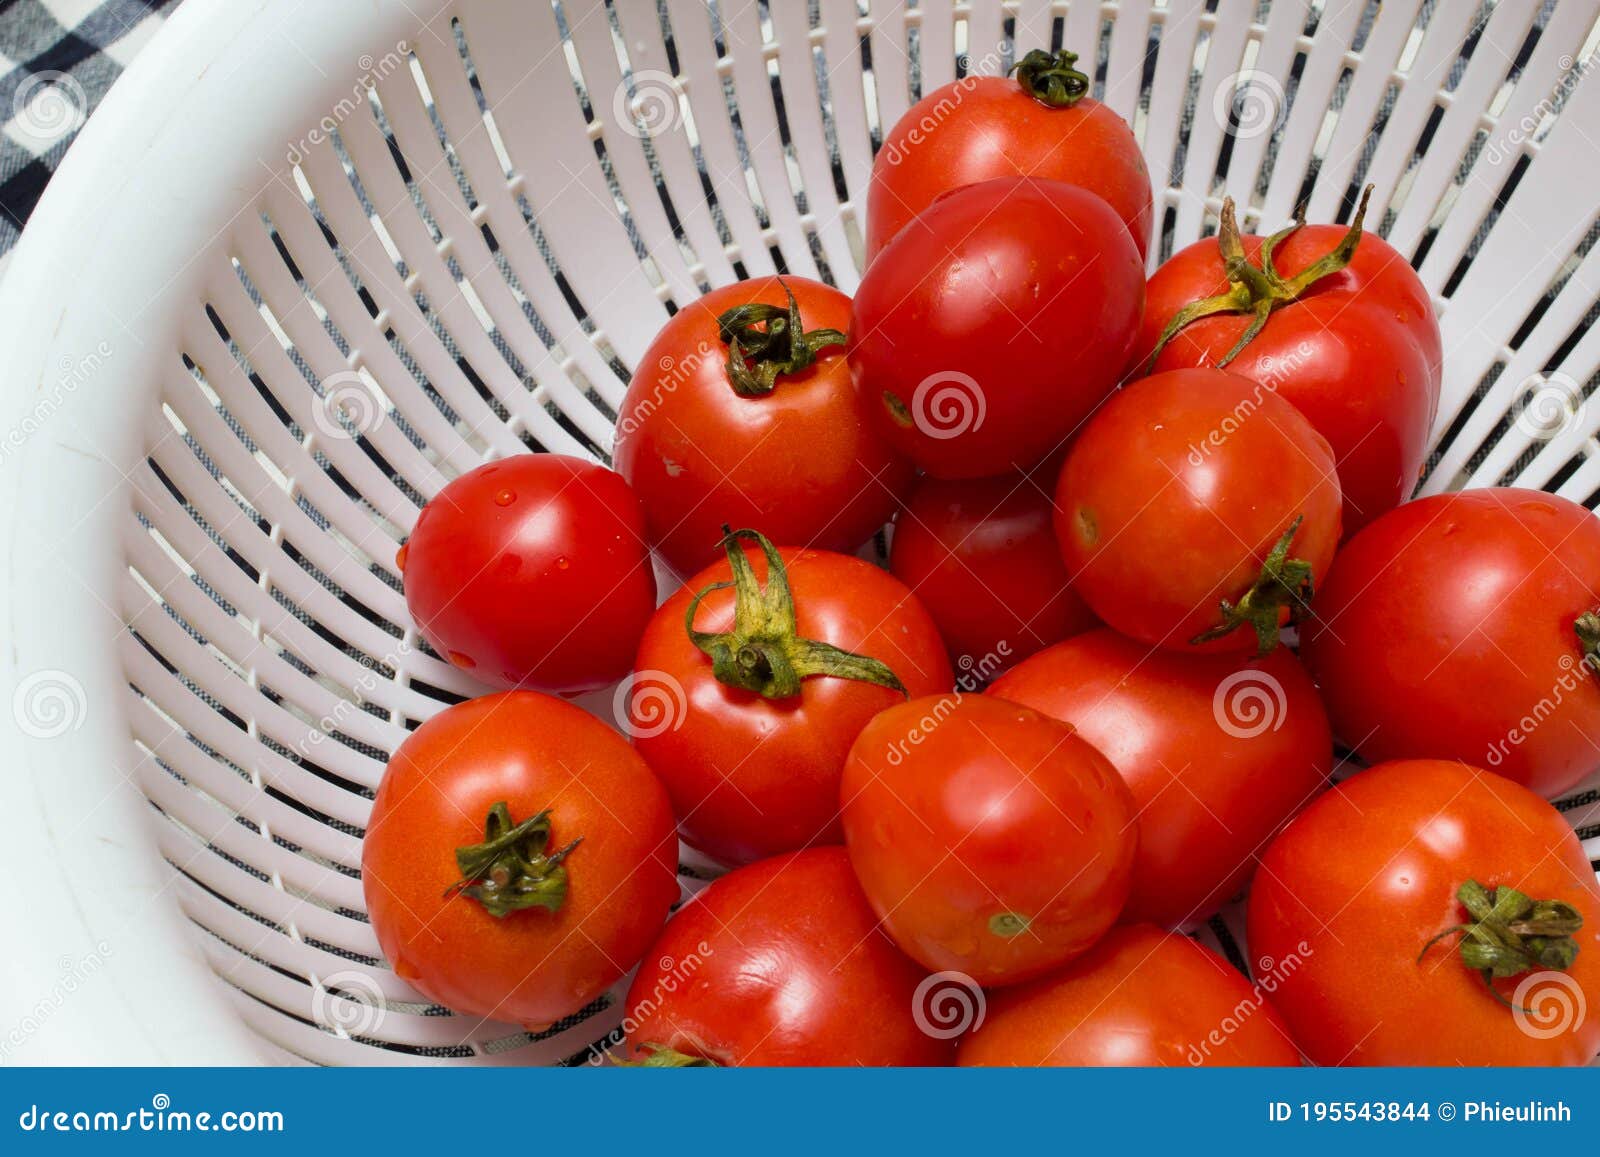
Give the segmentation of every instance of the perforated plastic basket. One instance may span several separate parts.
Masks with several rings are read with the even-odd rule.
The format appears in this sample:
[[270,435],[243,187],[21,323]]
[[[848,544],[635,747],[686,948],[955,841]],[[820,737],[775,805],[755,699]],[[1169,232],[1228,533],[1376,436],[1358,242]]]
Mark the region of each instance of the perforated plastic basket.
[[[0,1058],[8,1062],[515,1061],[583,1059],[621,1016],[613,1006],[541,1037],[434,1009],[384,967],[364,913],[358,870],[362,826],[387,754],[416,722],[478,687],[422,647],[408,620],[392,556],[426,498],[482,458],[536,449],[604,457],[629,370],[672,306],[737,277],[786,270],[855,288],[873,146],[915,97],[968,71],[1001,72],[1022,50],[1067,44],[1091,65],[1098,95],[1134,124],[1157,188],[1156,263],[1209,228],[1225,193],[1249,208],[1245,225],[1280,226],[1306,196],[1311,220],[1345,220],[1363,183],[1377,186],[1369,221],[1417,265],[1442,314],[1446,384],[1425,491],[1516,481],[1597,505],[1597,337],[1600,81],[1592,78],[1600,0],[1167,3],[825,0],[457,0],[189,0],[112,93],[58,173],[0,289],[4,437],[0,437],[0,583],[5,601],[0,928]],[[1599,856],[1600,806],[1591,787],[1567,811]]]

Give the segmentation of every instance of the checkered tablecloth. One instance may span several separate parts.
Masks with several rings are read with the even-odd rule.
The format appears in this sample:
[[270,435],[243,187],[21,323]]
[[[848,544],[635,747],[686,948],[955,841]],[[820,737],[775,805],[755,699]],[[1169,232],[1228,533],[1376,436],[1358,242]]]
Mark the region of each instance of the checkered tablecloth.
[[0,115],[5,118],[0,131],[0,272],[60,159],[90,113],[180,0],[0,0]]

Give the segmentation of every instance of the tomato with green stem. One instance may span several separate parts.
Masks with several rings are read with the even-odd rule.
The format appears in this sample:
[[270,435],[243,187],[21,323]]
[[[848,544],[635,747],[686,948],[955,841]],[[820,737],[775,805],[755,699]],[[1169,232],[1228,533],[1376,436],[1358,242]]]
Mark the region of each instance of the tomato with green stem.
[[910,220],[948,190],[1001,177],[1032,176],[1078,186],[1105,200],[1125,226],[1142,261],[1147,252],[1153,214],[1151,184],[1141,149],[1128,123],[1108,106],[1090,97],[1091,79],[1077,68],[1076,53],[1032,50],[1014,66],[1015,77],[968,76],[936,89],[910,108],[890,130],[875,158],[867,199],[867,257],[870,264]]
[[625,685],[627,727],[638,749],[671,793],[685,841],[723,863],[744,863],[816,843],[839,843],[838,783],[847,752],[860,729],[880,710],[907,697],[949,689],[954,677],[937,629],[914,595],[888,573],[860,559],[828,552],[776,546],[756,531],[740,530],[722,538],[727,559],[701,572],[659,609],[644,632],[632,681]]
[[617,416],[614,464],[640,495],[649,541],[678,575],[690,574],[715,560],[722,524],[759,526],[779,542],[851,553],[888,521],[914,474],[910,462],[877,432],[850,379],[843,348],[852,308],[848,296],[819,282],[790,276],[757,278],[716,289],[674,314],[639,361]]
[[1132,795],[1110,763],[1067,725],[1025,707],[992,697],[954,693],[898,703],[871,719],[851,747],[841,786],[844,832],[852,863],[873,909],[900,948],[931,971],[961,971],[983,986],[1019,983],[1047,972],[1087,950],[1116,921],[1128,894],[1138,834]]
[[986,693],[1026,705],[1069,724],[1111,761],[1130,788],[1139,812],[1140,840],[1124,922],[1147,921],[1167,927],[1192,929],[1241,892],[1255,869],[1256,857],[1276,831],[1326,786],[1333,755],[1329,723],[1311,678],[1285,647],[1256,660],[1235,654],[1185,654],[1140,644],[1106,628],[1075,637],[1043,651],[1002,675]]
[[423,724],[395,750],[377,790],[362,847],[362,880],[367,910],[380,948],[397,975],[431,999],[461,1013],[541,1029],[581,1010],[632,967],[656,936],[678,894],[676,840],[668,796],[643,761],[617,733],[581,709],[536,692],[511,691],[454,704]]
[[1056,493],[1056,532],[1074,589],[1102,621],[1142,643],[1184,650],[1272,650],[1282,628],[1305,617],[1316,585],[1326,573],[1339,540],[1340,494],[1329,444],[1292,405],[1254,382],[1220,370],[1190,368],[1158,374],[1126,386],[1105,403],[1069,448]]
[[963,1066],[1194,1066],[1299,1066],[1300,1052],[1267,995],[1216,954],[1190,939],[1143,923],[1114,928],[1088,952],[1059,971],[1029,983],[997,992],[989,999],[984,1020],[960,1042],[957,1063]]
[[627,996],[627,1061],[654,1067],[706,1063],[722,1066],[930,1066],[951,1064],[954,1042],[924,1033],[917,1019],[919,987],[926,973],[900,952],[879,929],[842,848],[824,846],[770,858],[723,875],[679,910],[647,955]]
[[1223,201],[1220,232],[1177,253],[1150,278],[1135,359],[1146,372],[1205,366],[1227,369],[1269,388],[1294,405],[1328,441],[1337,461],[1346,537],[1407,498],[1419,481],[1440,396],[1442,345],[1429,291],[1402,255],[1362,227],[1372,188],[1366,187],[1348,230],[1332,225],[1306,225],[1302,211],[1288,227],[1267,237],[1240,234],[1232,199]]
[[1320,1065],[1576,1065],[1589,1063],[1600,1049],[1600,1019],[1586,1013],[1600,1002],[1600,885],[1578,838],[1562,814],[1526,789],[1502,777],[1453,761],[1417,760],[1381,764],[1357,773],[1320,797],[1263,854],[1248,906],[1248,945],[1276,982],[1273,999],[1309,1060]]

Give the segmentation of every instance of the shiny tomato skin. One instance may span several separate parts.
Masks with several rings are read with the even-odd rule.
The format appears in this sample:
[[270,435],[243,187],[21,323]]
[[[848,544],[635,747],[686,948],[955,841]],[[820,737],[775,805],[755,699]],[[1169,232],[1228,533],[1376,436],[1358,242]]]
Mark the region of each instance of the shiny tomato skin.
[[1140,319],[1144,280],[1137,250],[1105,202],[1082,189],[1047,180],[1003,178],[954,190],[926,209],[891,242],[868,270],[856,294],[849,349],[851,372],[881,434],[929,475],[942,478],[973,478],[1032,468],[1061,444],[1116,384]]
[[1054,538],[1051,475],[1038,480],[1016,473],[987,479],[947,481],[923,478],[896,517],[889,558],[890,571],[913,590],[935,620],[961,675],[984,680],[1052,643],[1094,628],[1099,622],[1068,586],[1069,577]]
[[569,456],[539,453],[520,455],[485,464],[456,478],[423,507],[410,536],[397,555],[408,609],[423,636],[439,655],[488,684],[570,694],[606,687],[626,674],[643,628],[654,609],[657,592],[639,504],[623,477],[604,467]]
[[[1588,1063],[1600,1049],[1600,1019],[1592,1014],[1600,999],[1600,885],[1577,837],[1562,815],[1540,798],[1504,778],[1453,761],[1417,760],[1381,764],[1357,773],[1315,801],[1264,853],[1248,905],[1248,941],[1254,958],[1271,960],[1278,981],[1273,1000],[1308,1059],[1318,1065],[1574,1065]],[[1512,1003],[1520,984],[1535,976],[1522,998],[1535,1015],[1568,1017],[1543,1023],[1496,1002],[1479,975],[1462,964],[1452,935],[1418,958],[1428,939],[1469,918],[1454,893],[1469,878],[1489,888],[1510,885],[1535,900],[1562,900],[1577,908],[1583,919],[1576,960],[1567,972],[1529,973],[1495,982],[1497,990]],[[1573,1006],[1589,1011],[1571,1018]]]
[[1218,1066],[1299,1066],[1301,1055],[1269,998],[1218,955],[1185,936],[1167,932],[1145,923],[1115,928],[1084,955],[1046,977],[992,994],[982,1024],[960,1041],[957,1062],[961,1066],[1097,1067]]
[[1493,487],[1445,494],[1410,502],[1368,526],[1342,549],[1317,600],[1317,614],[1306,630],[1303,653],[1323,692],[1336,733],[1371,762],[1404,758],[1454,758],[1497,772],[1547,797],[1561,795],[1600,768],[1600,677],[1586,666],[1574,621],[1600,605],[1600,519],[1574,502],[1539,491]]
[[[1265,327],[1227,367],[1228,371],[1268,385],[1303,413],[1333,447],[1344,504],[1343,524],[1346,537],[1409,497],[1419,481],[1440,396],[1442,345],[1430,294],[1404,257],[1379,237],[1364,232],[1348,267],[1317,282],[1305,296],[1274,311]],[[1172,316],[1187,303],[1224,292],[1229,286],[1215,236],[1180,250],[1151,277],[1136,351],[1142,365]],[[1162,350],[1155,371],[1215,365],[1246,331],[1249,316],[1215,315],[1186,325]],[[1299,273],[1337,245],[1347,230],[1340,226],[1308,224],[1277,245],[1273,264],[1286,277]],[[1243,237],[1247,258],[1259,266],[1260,236]]]
[[1115,922],[1127,896],[1138,833],[1132,796],[1108,760],[1065,725],[1023,706],[986,696],[953,694],[911,700],[883,711],[863,729],[850,752],[841,788],[845,842],[868,900],[895,944],[930,971],[960,971],[982,986],[1020,983],[1057,967],[1088,949]]
[[[642,637],[628,703],[634,745],[668,788],[687,844],[726,864],[742,864],[812,844],[839,843],[838,783],[847,752],[859,731],[876,713],[904,698],[894,690],[857,680],[821,675],[805,679],[796,698],[771,700],[717,681],[711,660],[688,639],[684,617],[693,594],[714,583],[730,581],[731,569],[726,559],[699,572],[658,610]],[[915,597],[891,575],[862,560],[829,552],[780,547],[795,605],[798,635],[886,662],[913,696],[950,689],[954,677],[936,626]],[[702,601],[694,623],[701,632],[727,631],[733,624],[733,592],[723,589]],[[745,548],[759,580],[766,582],[767,565],[758,550]]]
[[777,542],[852,553],[888,521],[914,474],[910,463],[877,432],[851,382],[843,345],[824,348],[810,368],[781,376],[771,394],[747,398],[735,393],[726,373],[727,345],[720,340],[717,319],[723,311],[752,302],[786,305],[784,285],[794,294],[806,329],[849,329],[851,299],[834,288],[801,277],[759,277],[719,288],[675,313],[640,359],[619,412],[614,453],[616,467],[641,496],[650,543],[679,575],[689,575],[719,557],[722,525],[757,528]]
[[1118,391],[1096,414],[1069,449],[1056,492],[1056,532],[1075,590],[1106,624],[1141,642],[1187,651],[1255,649],[1258,640],[1247,626],[1198,647],[1189,640],[1221,623],[1220,600],[1238,601],[1258,577],[1267,554],[1298,517],[1303,516],[1289,555],[1310,562],[1314,584],[1326,574],[1339,539],[1340,500],[1333,457],[1325,439],[1287,402],[1242,377],[1210,369],[1189,369],[1149,376]]
[[922,1032],[915,1018],[917,988],[926,973],[898,950],[880,930],[841,847],[819,847],[775,857],[736,870],[717,880],[678,911],[648,954],[629,991],[625,1058],[637,1061],[648,1055],[645,1045],[660,1045],[726,1066],[938,1066],[952,1063],[953,1044]]
[[1146,921],[1170,928],[1193,928],[1244,888],[1267,841],[1326,785],[1333,758],[1329,725],[1312,680],[1292,654],[1281,647],[1260,660],[1229,654],[1184,654],[1146,647],[1105,628],[1075,637],[1039,653],[1001,676],[986,693],[1026,705],[1068,724],[1112,762],[1130,788],[1139,814],[1140,841],[1123,922]]
[[1050,108],[1025,93],[1014,78],[967,77],[933,91],[907,111],[889,132],[875,159],[867,200],[867,253],[869,264],[914,216],[950,189],[1003,177],[1028,176],[1058,181],[1085,189],[1106,201],[1127,228],[1142,262],[1147,252],[1153,215],[1150,177],[1138,143],[1126,121],[1107,106],[1087,96],[1068,108]]
[[[629,970],[655,938],[678,896],[676,839],[667,794],[636,753],[616,732],[577,707],[532,691],[509,691],[456,704],[423,723],[394,753],[379,785],[363,845],[362,876],[367,909],[380,947],[397,974],[429,998],[460,1013],[541,1028],[579,1011]],[[582,837],[565,861],[568,894],[559,910],[525,909],[497,918],[465,893],[446,894],[459,879],[454,850],[483,841],[486,813],[503,800],[518,824],[547,809],[551,812],[550,852]]]

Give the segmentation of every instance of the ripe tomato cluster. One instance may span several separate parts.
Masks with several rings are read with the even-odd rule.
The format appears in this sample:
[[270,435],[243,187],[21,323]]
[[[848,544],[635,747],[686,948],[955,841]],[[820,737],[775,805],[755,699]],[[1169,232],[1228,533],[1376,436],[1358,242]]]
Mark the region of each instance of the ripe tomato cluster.
[[[497,461],[453,480],[426,504],[397,562],[418,631],[439,654],[500,692],[454,705],[417,728],[392,756],[365,834],[363,885],[377,942],[400,978],[451,1009],[541,1030],[582,1012],[632,971],[616,1061],[640,1066],[1584,1063],[1599,1051],[1600,885],[1572,829],[1549,802],[1600,768],[1600,523],[1583,507],[1546,493],[1494,488],[1409,501],[1440,399],[1441,345],[1429,295],[1402,257],[1363,227],[1365,196],[1348,229],[1295,221],[1271,236],[1246,236],[1225,200],[1218,230],[1146,276],[1151,186],[1130,127],[1093,99],[1071,53],[1032,52],[1009,78],[968,78],[923,100],[883,141],[868,196],[867,268],[855,298],[797,276],[762,277],[719,288],[676,312],[642,358],[618,413],[613,469],[546,454]],[[1246,895],[1250,975],[1186,935]],[[679,840],[728,871],[676,911]],[[561,697],[612,686],[615,729]],[[1333,786],[1336,740],[1364,766]],[[886,568],[863,548],[891,523]],[[687,579],[657,607],[657,574]]]

